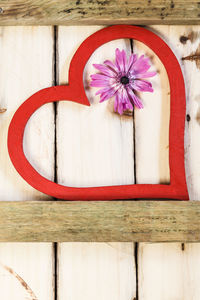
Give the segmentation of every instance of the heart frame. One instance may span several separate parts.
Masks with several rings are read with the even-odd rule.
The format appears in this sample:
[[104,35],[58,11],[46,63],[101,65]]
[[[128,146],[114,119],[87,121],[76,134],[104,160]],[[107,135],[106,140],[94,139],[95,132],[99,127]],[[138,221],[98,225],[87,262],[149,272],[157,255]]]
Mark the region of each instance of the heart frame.
[[[125,199],[170,199],[189,200],[185,176],[184,157],[184,134],[186,105],[185,96],[185,88],[184,81],[180,66],[175,56],[169,47],[162,39],[152,32],[144,28],[130,25],[115,25],[100,30],[88,37],[80,46],[72,58],[69,70],[69,84],[65,86],[56,86],[47,88],[39,91],[27,99],[18,109],[15,113],[11,121],[8,132],[8,150],[12,163],[18,172],[31,186],[44,193],[59,199],[70,200],[102,200]],[[42,176],[34,169],[25,156],[23,149],[23,139],[25,127],[30,117],[38,108],[47,103],[59,101],[72,101],[84,105],[90,105],[84,89],[83,80],[83,73],[85,65],[94,51],[102,45],[110,41],[122,38],[135,39],[143,43],[153,50],[155,54],[159,57],[167,72],[170,86],[170,114],[169,137],[169,155],[170,177],[170,184],[142,184],[90,187],[77,188],[64,186],[51,181]]]

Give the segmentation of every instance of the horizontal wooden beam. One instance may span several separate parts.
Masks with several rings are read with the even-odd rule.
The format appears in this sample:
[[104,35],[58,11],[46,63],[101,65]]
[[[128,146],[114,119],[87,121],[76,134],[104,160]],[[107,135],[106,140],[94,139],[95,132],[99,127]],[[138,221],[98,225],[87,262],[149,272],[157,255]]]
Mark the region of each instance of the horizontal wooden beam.
[[200,242],[200,202],[188,201],[147,201],[105,201],[101,202],[97,201],[87,202],[80,201],[76,202],[60,201],[40,201],[8,202],[0,202],[0,242],[12,241],[25,242],[31,242],[35,241],[40,242],[59,242],[78,241],[87,242],[91,241],[100,242],[122,241],[127,242]]
[[198,0],[143,0],[62,0],[58,1],[50,0],[37,0],[32,1],[26,0],[0,0],[0,25],[81,25],[86,24],[94,25],[99,24],[103,25],[110,24],[120,24],[124,23],[145,25],[146,24],[200,24],[200,1]]

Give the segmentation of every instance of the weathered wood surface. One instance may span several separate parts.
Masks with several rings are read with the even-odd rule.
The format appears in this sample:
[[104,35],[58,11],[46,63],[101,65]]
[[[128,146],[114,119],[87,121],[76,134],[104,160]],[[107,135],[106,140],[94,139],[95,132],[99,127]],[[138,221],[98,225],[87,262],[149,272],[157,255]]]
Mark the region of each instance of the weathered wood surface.
[[[141,93],[141,98],[144,104],[144,108],[141,110],[135,109],[134,114],[135,136],[135,164],[136,182],[139,184],[151,183],[152,184],[157,184],[161,183],[166,184],[170,182],[169,169],[169,129],[170,107],[170,91],[168,77],[165,69],[160,60],[151,49],[142,43],[137,41],[133,41],[133,51],[141,55],[144,54],[151,58],[152,65],[151,70],[155,71],[159,74],[149,80],[153,83],[154,93]],[[159,31],[155,33],[159,35]]]
[[134,250],[134,243],[115,243],[111,242],[105,243],[82,243],[61,243],[59,248],[58,255],[59,268],[58,277],[58,288],[59,300],[64,300],[66,299],[75,300],[79,297],[84,300],[91,300],[95,299],[100,300],[110,300],[112,295],[112,299],[119,300],[135,299],[136,291],[136,286]]
[[48,243],[0,243],[0,296],[2,300],[54,300],[54,288],[53,265],[53,247]]
[[[41,199],[42,200],[49,199],[49,197],[37,191],[27,184],[18,174],[14,168],[8,156],[7,145],[7,134],[8,126],[13,115],[20,104],[29,96],[37,90],[52,84],[53,70],[53,63],[52,59],[53,53],[53,35],[51,27],[0,27],[0,106],[6,110],[0,117],[0,139],[1,143],[0,156],[0,203],[6,200],[11,204],[13,200],[17,201]],[[54,300],[53,271],[53,248],[51,243],[5,243],[7,244],[0,243],[0,299],[33,300]],[[27,125],[24,140],[24,148],[27,156],[31,162],[39,172],[50,179],[54,178],[54,113],[52,104],[48,104],[37,112],[30,120]]]
[[200,203],[191,201],[189,202],[181,201],[133,201],[87,202],[43,201],[37,202],[33,201],[29,202],[0,202],[0,241],[56,241],[60,242],[69,241],[99,241],[125,241],[139,241],[164,242],[168,241],[195,242],[200,241]]
[[139,291],[139,299],[144,300],[152,300],[169,299],[186,300],[190,299],[195,300],[199,300],[200,290],[199,280],[200,274],[200,243],[173,243],[169,244],[157,243],[141,243],[138,252],[138,265]]
[[[182,243],[186,241],[199,241],[199,204],[191,202],[179,202],[177,206],[187,205],[188,215],[185,210],[181,210],[175,217],[186,221],[193,226],[192,231],[188,224],[184,223],[185,228],[176,229],[175,234],[181,235],[180,243],[161,243],[157,244],[141,243],[136,247],[131,243],[63,243],[58,246],[58,259],[57,263],[58,271],[56,295],[60,300],[65,299],[66,295],[72,299],[128,299],[137,298],[137,294],[141,300],[175,299],[180,300],[199,300],[200,252],[200,243]],[[51,85],[52,79],[52,49],[51,28],[7,28],[2,36],[1,51],[2,60],[0,72],[1,98],[0,107],[8,110],[0,115],[2,144],[0,161],[1,165],[1,200],[22,200],[49,199],[45,196],[35,191],[20,178],[11,165],[8,158],[6,148],[6,130],[11,116],[18,105],[31,93],[45,85]],[[151,56],[153,63],[160,72],[158,77],[152,79],[156,89],[155,98],[145,94],[141,95],[145,102],[145,111],[135,113],[136,160],[135,169],[137,183],[168,181],[167,156],[167,127],[168,117],[166,113],[168,86],[162,67],[157,61],[156,57]],[[199,26],[155,26],[150,28],[166,40],[173,50],[181,63],[186,82],[187,95],[186,151],[187,180],[191,199],[196,200],[200,199],[199,186],[199,165],[200,161],[199,126]],[[0,279],[1,298],[10,299],[34,299],[34,294],[39,299],[53,299],[53,264],[52,248],[50,244],[15,244],[0,244]],[[49,107],[37,112],[28,125],[25,144],[26,154],[35,167],[46,176],[53,179],[54,159],[52,148],[54,142],[53,129],[54,114],[53,109]],[[60,40],[58,44],[60,49],[58,57],[60,83],[66,83],[66,67],[73,52],[80,42],[79,35],[83,38],[94,29],[73,27],[63,28],[59,29]],[[66,132],[65,138],[62,142],[62,132],[59,140],[60,164],[64,164],[71,172],[77,163],[64,157],[64,152],[62,148],[67,146],[69,137],[73,135],[68,127],[76,109],[72,107],[68,115],[66,109],[62,116]],[[77,177],[77,172],[70,174],[61,170],[59,179],[65,183],[87,185],[86,177]],[[171,202],[173,209],[167,209],[162,219],[162,232],[169,240],[171,236],[164,225],[177,224],[169,216],[176,206],[176,202]],[[85,160],[86,173],[91,184],[100,182],[102,174],[109,180],[108,172],[95,173],[95,178]],[[0,229],[6,239],[10,239],[6,231],[6,225],[9,220],[4,213]],[[15,202],[12,210],[8,207],[7,214],[14,214],[13,222],[18,217],[20,227],[23,214],[15,216]],[[127,117],[123,134],[133,135],[128,124],[131,118]],[[142,52],[149,53],[146,48],[134,42],[133,49]],[[119,173],[110,180],[129,180]],[[60,126],[57,133],[62,129],[61,116],[63,106],[60,102],[59,118]],[[157,217],[153,213],[153,222],[149,225],[148,230],[152,230],[152,226],[156,225]],[[20,282],[19,276],[28,284],[27,290]],[[121,143],[126,150],[127,144],[125,138]],[[26,227],[31,221],[27,218],[24,222]],[[43,229],[40,224],[40,229],[43,233],[47,226],[46,222]],[[41,213],[39,218],[33,220],[38,222],[42,220]],[[153,129],[151,123],[157,122],[157,126]],[[81,126],[81,121],[77,117],[76,122]],[[77,156],[78,150],[75,154],[71,152],[71,157]],[[16,234],[19,227],[13,225]],[[79,141],[74,136],[74,145]],[[65,124],[65,113],[69,124]],[[86,149],[82,150],[82,154],[86,156]],[[6,49],[13,49],[10,55]],[[53,132],[49,133],[49,123]],[[29,211],[31,219],[34,211]],[[101,211],[101,218],[106,210]],[[109,146],[105,157],[109,154]],[[8,266],[15,272],[11,273]],[[130,177],[132,171],[128,168]],[[52,205],[50,201],[44,204]],[[136,290],[136,282],[138,278],[138,285]],[[3,57],[10,57],[6,61]],[[159,96],[163,101],[159,103]],[[98,288],[98,295],[94,295]],[[43,147],[40,140],[44,141]],[[161,232],[156,232],[157,237]],[[117,120],[114,126],[118,126]],[[34,237],[28,234],[30,239]],[[132,146],[132,135],[130,141]],[[16,103],[13,99],[18,99]],[[165,200],[162,204],[166,205]]]
[[[200,292],[198,281],[200,276],[200,243],[162,243],[156,244],[144,243],[140,243],[138,249],[138,270],[139,288],[138,292],[140,300],[152,300],[169,299],[186,300],[190,299],[195,300],[199,300]],[[185,158],[187,182],[190,198],[191,200],[200,200],[200,172],[199,174],[200,158],[199,153],[200,149],[199,130],[199,91],[200,73],[199,66],[200,58],[199,54],[200,36],[200,26],[152,26],[150,29],[162,36],[175,53],[181,65],[185,80],[187,99],[186,128],[185,133]],[[164,172],[167,176],[167,168],[161,168],[154,178],[154,183],[162,181]],[[136,169],[142,169],[145,175],[149,173],[148,164],[143,164],[143,160],[137,161]],[[150,142],[148,147],[149,155],[154,155],[151,144],[155,143],[156,138],[154,132],[148,136]],[[147,114],[144,123],[148,122],[151,111],[149,107],[149,114]],[[161,158],[166,150],[160,150],[158,157]],[[166,131],[166,121],[159,130]],[[159,159],[155,159],[149,163],[156,165]],[[166,115],[163,113],[162,119]],[[160,139],[164,137],[160,134]]]
[[74,25],[119,24],[125,23],[142,25],[147,24],[199,24],[200,16],[200,5],[199,0],[188,1],[178,0],[128,0],[124,1],[118,0],[75,0],[77,1],[69,0],[54,1],[52,0],[26,1],[18,0],[0,0],[0,25]]
[[[62,184],[73,186],[91,186],[134,183],[133,130],[133,120],[132,116],[119,117],[113,110],[113,105],[108,102],[98,105],[99,97],[95,95],[96,89],[89,87],[90,75],[96,71],[91,64],[113,58],[113,51],[116,47],[125,48],[129,54],[131,50],[130,40],[117,40],[102,46],[93,54],[86,66],[83,77],[85,88],[91,107],[82,107],[78,104],[67,102],[58,102],[57,109],[56,127],[57,143],[57,181]],[[86,300],[108,300],[112,299],[121,300],[134,299],[136,295],[136,286],[134,252],[134,243],[111,243],[112,239],[107,243],[58,243],[58,286],[59,300],[64,300],[68,298],[72,300],[82,299]],[[100,26],[68,26],[58,28],[57,52],[58,56],[58,84],[67,84],[69,64],[74,53],[83,40],[96,31],[100,29]],[[77,289],[77,280],[80,284]],[[71,287],[67,290],[66,285]]]

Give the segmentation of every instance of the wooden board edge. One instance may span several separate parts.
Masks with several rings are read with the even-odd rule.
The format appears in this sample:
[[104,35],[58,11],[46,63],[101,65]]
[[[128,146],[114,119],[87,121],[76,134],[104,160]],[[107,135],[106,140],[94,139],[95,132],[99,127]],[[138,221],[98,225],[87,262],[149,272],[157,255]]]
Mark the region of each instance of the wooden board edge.
[[200,242],[200,203],[196,201],[154,201],[146,200],[147,201],[91,201],[93,202],[81,201],[74,202],[68,201],[20,201],[12,202],[6,201],[0,202],[0,242],[94,242],[178,242]]
[[105,0],[96,1],[90,0],[64,1],[66,0],[58,1],[55,6],[55,1],[51,0],[30,1],[14,0],[16,1],[7,0],[5,1],[0,1],[0,25],[83,25],[97,25],[124,24],[138,24],[142,25],[153,24],[199,24],[200,20],[200,5],[198,0],[188,1],[183,2],[182,0],[160,0],[148,1],[144,0],[138,1],[129,0],[125,1]]

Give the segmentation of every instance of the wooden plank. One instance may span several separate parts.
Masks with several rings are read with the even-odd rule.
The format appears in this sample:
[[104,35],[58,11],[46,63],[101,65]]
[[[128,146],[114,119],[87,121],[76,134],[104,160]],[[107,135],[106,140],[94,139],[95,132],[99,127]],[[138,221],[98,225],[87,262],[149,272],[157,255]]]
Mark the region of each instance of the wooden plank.
[[[0,122],[1,126],[0,137],[1,142],[0,161],[1,168],[0,171],[0,200],[21,200],[48,199],[48,196],[39,192],[33,188],[21,178],[14,168],[8,155],[7,144],[7,133],[9,124],[14,113],[21,104],[32,94],[39,90],[52,84],[52,58],[53,44],[52,29],[48,27],[1,27],[0,42],[0,50],[1,66],[0,71],[1,107],[8,110],[0,115]],[[27,157],[33,166],[42,174],[51,180],[54,178],[54,113],[52,104],[47,104],[39,109],[31,118],[26,127],[24,137],[24,150]]]
[[[199,135],[199,115],[200,109],[199,94],[200,66],[200,58],[199,54],[200,44],[200,26],[189,27],[182,28],[182,30],[177,28],[177,32],[179,36],[186,37],[186,42],[184,45],[182,37],[182,43],[178,44],[177,50],[181,54],[179,54],[182,59],[186,82],[188,103],[187,105],[186,140],[186,145],[185,150],[186,160],[187,180],[190,198],[200,201],[200,188],[199,184],[200,176],[199,171],[200,161],[199,152],[200,148]],[[189,295],[193,294],[193,299],[197,300],[200,294],[198,281],[200,276],[200,267],[199,263],[200,255],[200,244],[185,244],[182,248],[184,251],[184,259],[183,259],[185,268],[184,277],[182,282],[188,282],[188,285],[185,286],[183,299],[186,300]],[[187,39],[188,36],[191,40]],[[196,59],[192,59],[193,56]]]
[[133,243],[110,243],[68,243],[60,244],[59,253],[59,258],[60,262],[59,267],[59,278],[58,293],[59,299],[78,299],[81,294],[81,299],[101,299],[110,300],[111,295],[115,299],[125,300],[128,299],[134,299],[135,295],[135,276],[134,247]]
[[[188,296],[193,298],[191,299],[199,299],[193,297],[194,293],[193,289],[189,294],[185,292],[187,291],[190,284],[187,279],[188,279],[187,273],[189,269],[190,259],[193,259],[195,257],[187,256],[183,250],[182,245],[177,243],[167,244],[149,244],[141,243],[139,251],[139,296],[142,300],[146,299],[150,300],[155,299],[157,300],[163,298],[163,294],[165,299],[180,299],[186,300]],[[194,275],[191,269],[190,276],[190,280],[194,280]],[[195,287],[194,283],[192,287]],[[155,284],[155,279],[157,281]]]
[[[189,297],[193,299],[199,299],[199,285],[197,284],[200,275],[199,266],[199,248],[200,244],[181,244],[177,243],[173,244],[145,244],[141,243],[139,247],[138,255],[139,283],[139,298],[142,300],[159,300],[164,297],[166,299],[178,299],[185,300]],[[198,120],[199,106],[199,82],[200,78],[198,49],[200,41],[199,36],[200,26],[156,26],[151,29],[162,36],[173,50],[181,64],[185,79],[187,99],[187,113],[186,124],[185,147],[186,169],[187,181],[190,198],[194,200],[199,200],[200,196],[199,181],[200,177],[199,172],[199,166],[200,162],[199,155],[200,146],[199,141],[199,124]],[[161,179],[161,171],[156,178],[159,182]],[[151,142],[154,142],[155,139],[154,135],[150,135]],[[143,164],[143,172],[147,171]],[[154,271],[152,273],[152,266]]]
[[[33,93],[42,88],[52,84],[52,78],[53,36],[51,27],[2,27],[0,31],[0,87],[1,91],[0,96],[0,100],[1,108],[7,108],[6,112],[1,114],[0,122],[1,126],[0,137],[1,142],[0,161],[0,204],[4,201],[23,200],[50,199],[47,196],[35,190],[24,181],[15,170],[9,159],[7,148],[7,134],[8,126],[14,113],[21,103]],[[0,298],[9,300],[13,298],[17,300],[34,299],[51,300],[54,298],[53,283],[53,249],[51,243],[35,244],[20,244],[12,243],[4,244],[0,243]],[[49,179],[53,179],[54,173],[54,117],[53,106],[50,104],[40,109],[30,120],[26,128],[24,139],[24,146],[25,152],[28,158],[37,170]]]
[[154,89],[154,93],[140,93],[140,96],[144,105],[142,110],[135,109],[134,122],[135,120],[135,138],[136,176],[136,182],[139,184],[156,184],[161,183],[166,184],[170,182],[169,173],[169,125],[170,111],[169,113],[170,105],[170,92],[169,83],[166,71],[164,67],[159,59],[152,50],[142,43],[134,41],[133,51],[140,55],[144,54],[151,59],[151,71],[157,71],[157,75],[150,79]]
[[[72,186],[93,186],[134,183],[133,136],[133,121],[132,116],[119,117],[113,110],[113,105],[108,102],[99,105],[99,97],[95,96],[96,88],[89,88],[90,74],[97,72],[91,64],[101,63],[106,59],[113,59],[116,47],[125,48],[129,53],[131,49],[129,40],[118,40],[107,44],[98,49],[92,56],[86,66],[83,78],[88,99],[92,103],[91,107],[81,107],[76,103],[59,102],[57,110],[57,178],[59,183]],[[84,300],[118,299],[123,300],[135,298],[136,284],[134,258],[134,247],[132,243],[125,244],[121,243],[115,244],[96,243],[98,244],[84,243],[75,244],[61,243],[58,248],[58,294],[60,300],[68,298],[75,300],[80,298]],[[100,29],[100,27],[77,27],[59,27],[58,32],[59,83],[59,84],[67,84],[68,68],[72,56],[82,41],[92,33]],[[77,279],[80,283],[77,289]],[[83,239],[83,241],[90,241],[90,239]],[[71,240],[67,238],[65,242]],[[112,241],[111,237],[107,241]]]
[[188,1],[178,0],[136,0],[128,0],[124,1],[116,0],[101,0],[97,1],[93,0],[79,0],[75,1],[71,0],[63,0],[56,2],[52,0],[26,1],[18,0],[0,0],[0,25],[73,25],[79,25],[88,24],[92,25],[101,24],[115,24],[130,23],[142,25],[145,24],[199,24],[200,14],[200,9],[199,0]]
[[139,273],[139,295],[140,299],[145,300],[162,299],[164,294],[164,299],[177,299],[186,300],[190,298],[194,300],[198,300],[200,291],[199,283],[200,269],[200,243],[190,243],[182,244],[178,243],[164,244],[148,244],[142,243],[140,246],[138,263]]
[[85,202],[45,201],[35,202],[37,201],[17,202],[0,202],[0,241],[53,241],[57,242],[72,241],[80,241],[87,242],[96,241],[100,242],[121,241],[127,242],[133,241],[168,242],[166,241],[195,242],[200,241],[200,203],[196,201],[152,201],[149,200],[145,201],[117,201],[101,202],[95,201],[89,202]]
[[53,285],[54,285],[52,272],[53,268],[52,259],[53,250],[50,244],[42,243],[0,243],[0,291],[1,299],[12,300],[12,299],[21,300],[53,300]]
[[[57,177],[60,184],[79,187],[125,184],[134,184],[134,179],[133,132],[133,122],[132,115],[120,116],[114,112],[113,103],[106,101],[103,103],[99,104],[99,96],[95,96],[97,89],[89,87],[90,75],[96,73],[96,69],[91,65],[94,63],[102,63],[106,59],[113,58],[115,54],[115,48],[119,47],[131,52],[130,40],[117,40],[104,45],[96,50],[85,67],[84,77],[85,90],[91,105],[90,107],[84,107],[72,102],[66,102],[62,101],[58,103],[57,114]],[[73,55],[78,47],[84,39],[94,32],[100,29],[100,26],[92,27],[70,27],[61,27],[58,32],[59,84],[66,84],[67,80],[69,63]]]

